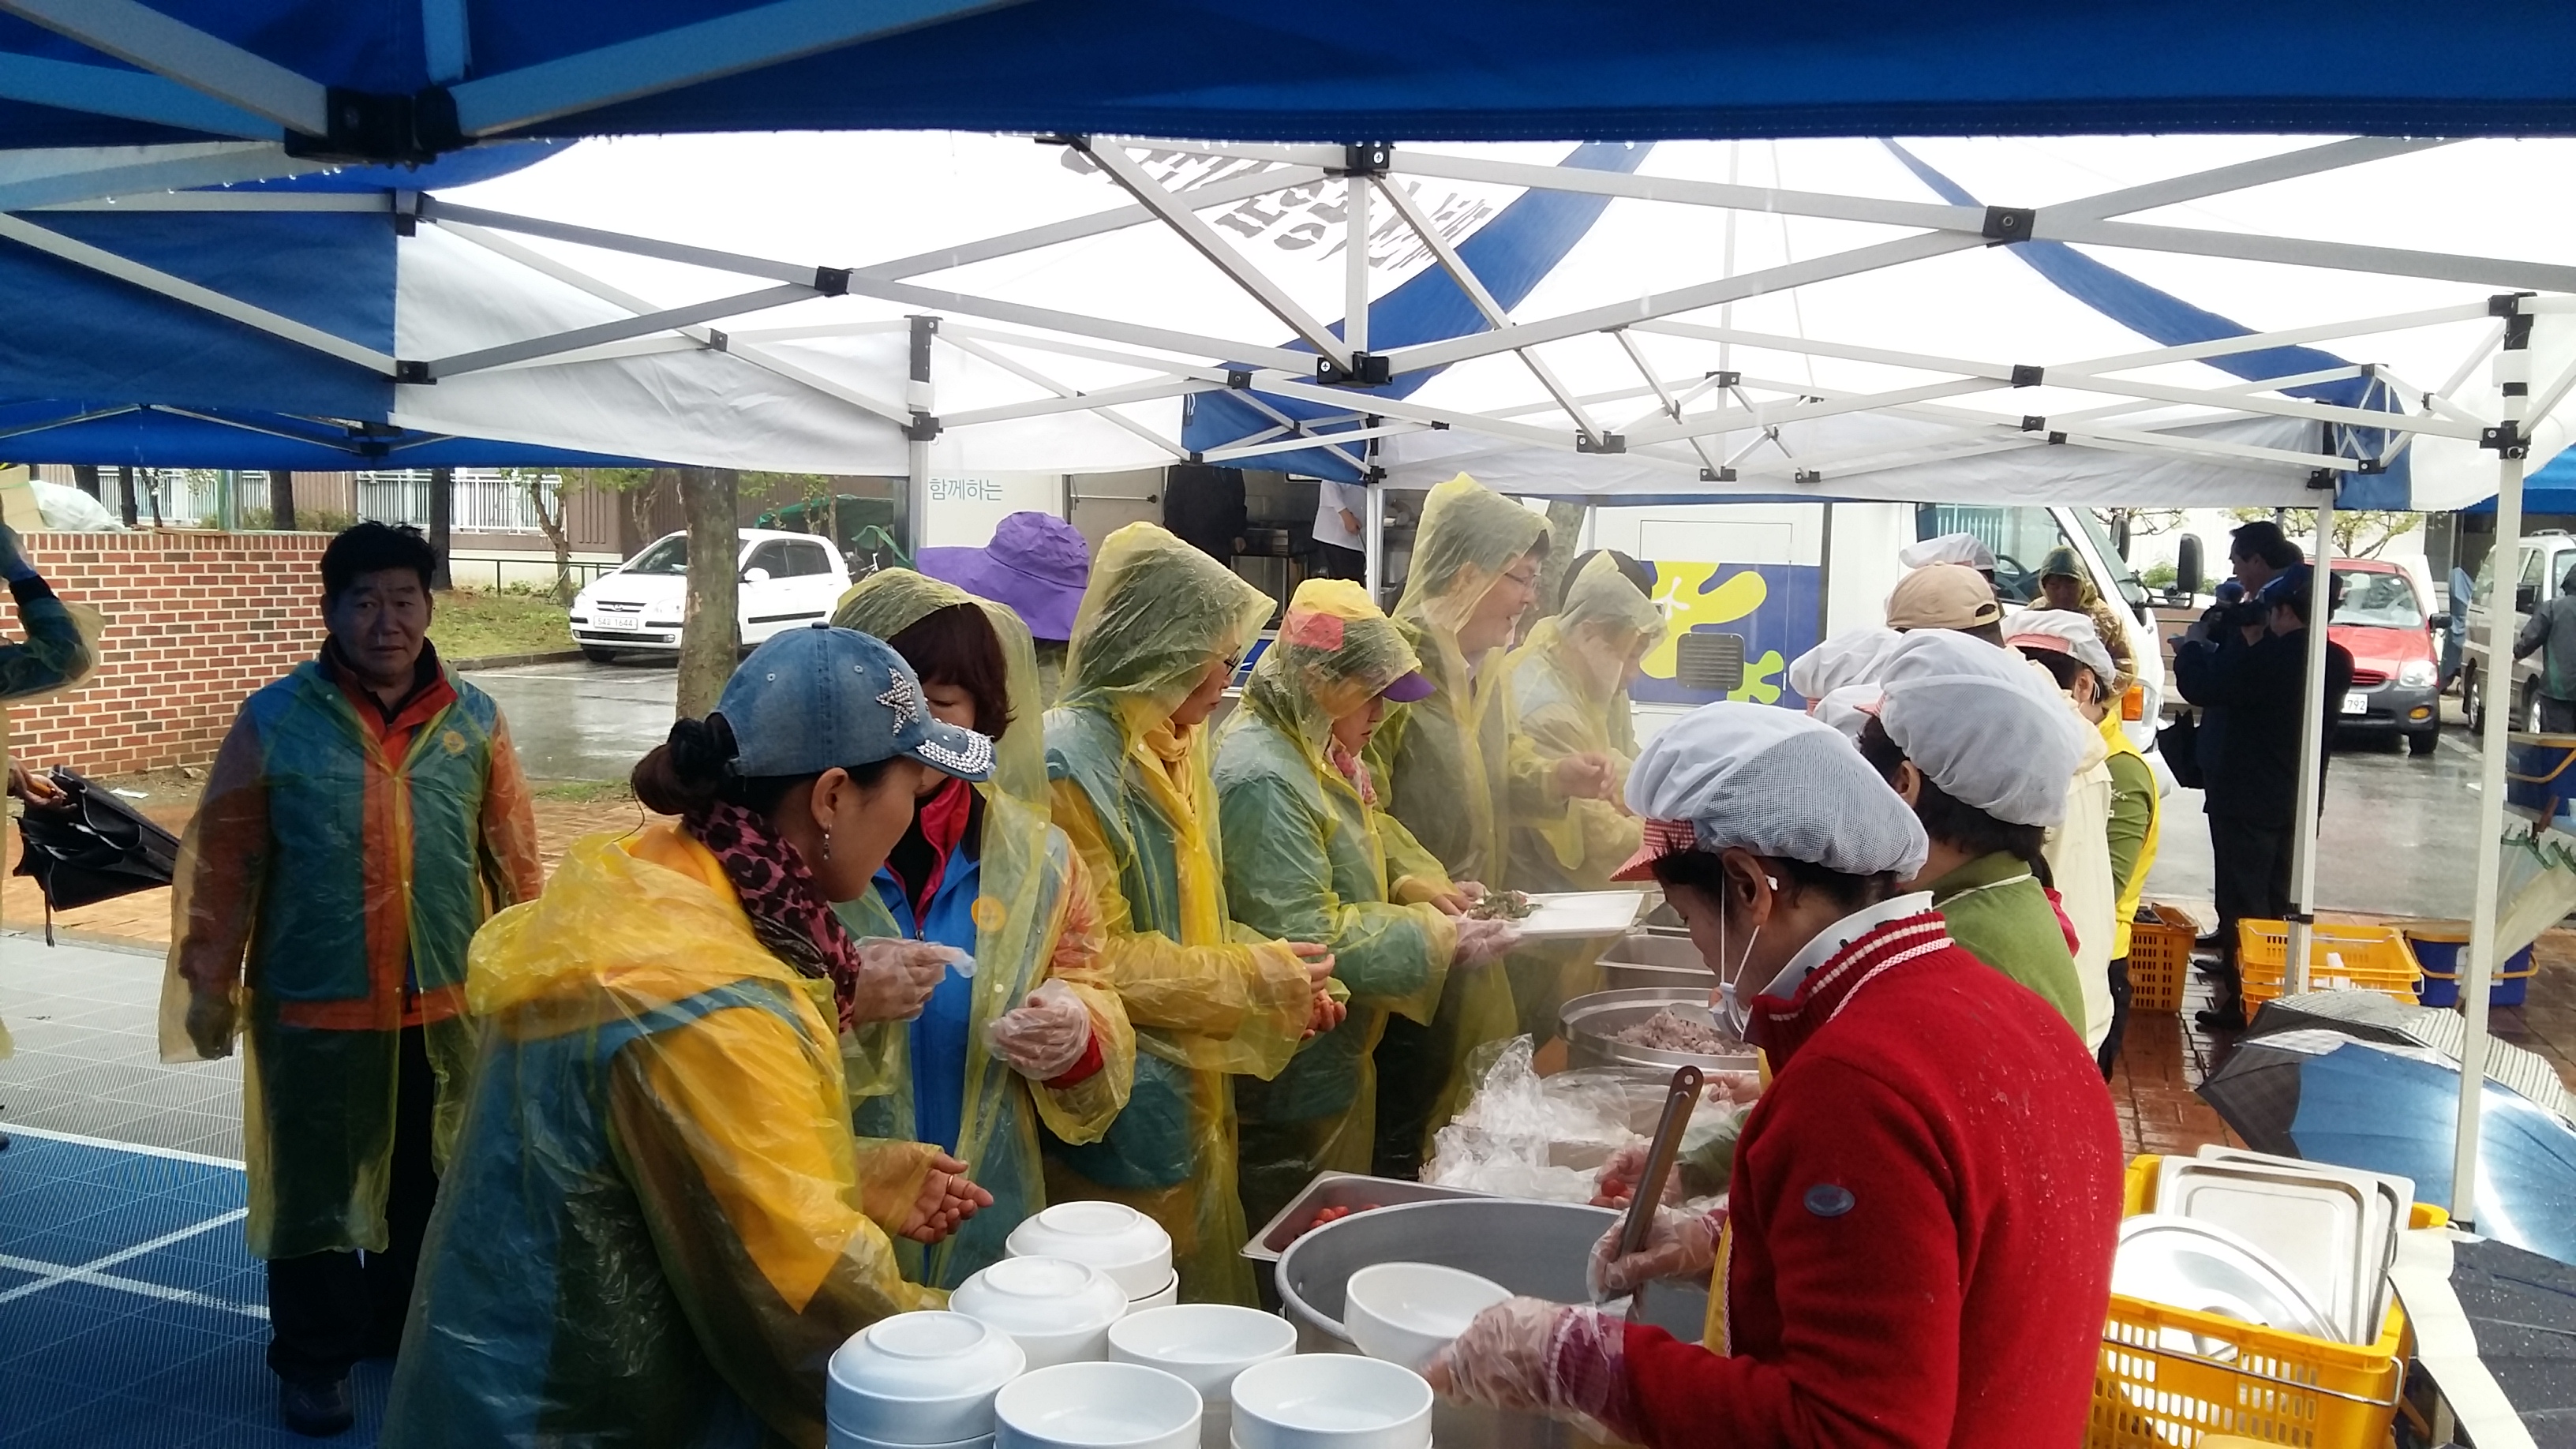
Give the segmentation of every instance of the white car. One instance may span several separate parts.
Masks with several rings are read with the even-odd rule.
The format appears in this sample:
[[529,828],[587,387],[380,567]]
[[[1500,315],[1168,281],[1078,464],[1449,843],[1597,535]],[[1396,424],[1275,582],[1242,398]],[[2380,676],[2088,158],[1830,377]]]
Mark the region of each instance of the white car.
[[[685,607],[688,538],[680,531],[657,540],[613,572],[598,577],[578,594],[569,611],[571,636],[587,657],[604,663],[622,652],[677,653]],[[740,641],[748,649],[784,629],[828,618],[850,583],[847,565],[832,541],[817,536],[766,530],[742,530],[738,557]]]

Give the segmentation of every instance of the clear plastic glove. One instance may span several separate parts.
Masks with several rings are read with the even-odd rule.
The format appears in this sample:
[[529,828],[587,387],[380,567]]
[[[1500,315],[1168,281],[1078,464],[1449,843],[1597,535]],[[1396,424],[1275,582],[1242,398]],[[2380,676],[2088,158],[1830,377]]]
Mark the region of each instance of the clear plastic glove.
[[1628,1294],[1657,1278],[1705,1278],[1713,1271],[1720,1234],[1727,1216],[1724,1205],[1702,1213],[1658,1205],[1642,1250],[1624,1257],[1616,1256],[1621,1227],[1615,1226],[1595,1244],[1587,1269],[1587,1282],[1596,1303]]
[[[1592,1205],[1624,1209],[1633,1199],[1651,1149],[1651,1143],[1642,1139],[1618,1148],[1603,1164],[1598,1173]],[[1684,1193],[1680,1173],[1676,1171],[1667,1175],[1660,1201],[1664,1204],[1677,1206],[1683,1201]]]
[[855,1023],[914,1019],[922,1013],[931,994],[952,964],[970,978],[975,967],[972,956],[956,948],[928,942],[888,938],[868,938],[858,941],[861,962],[853,995],[853,1019]]
[[934,1244],[946,1238],[983,1207],[992,1205],[992,1193],[966,1179],[967,1163],[943,1153],[936,1156],[912,1211],[899,1231],[900,1236],[925,1245]]
[[226,995],[198,991],[192,992],[184,1019],[185,1032],[202,1057],[211,1061],[232,1055],[237,1013],[233,1001]]
[[986,1039],[994,1054],[1023,1076],[1042,1083],[1061,1075],[1080,1061],[1092,1038],[1093,1027],[1089,1012],[1075,992],[1060,980],[1042,982],[1023,1004],[989,1021],[985,1029]]
[[1598,752],[1585,752],[1560,757],[1551,768],[1551,778],[1558,794],[1564,799],[1610,799],[1615,795],[1616,772],[1608,757]]
[[1501,919],[1462,919],[1457,926],[1457,942],[1451,963],[1453,967],[1475,966],[1498,960],[1517,947],[1522,938],[1521,925],[1516,921]]
[[1595,1436],[1640,1443],[1632,1393],[1624,1369],[1624,1320],[1592,1308],[1568,1306],[1534,1298],[1514,1297],[1485,1310],[1426,1366],[1425,1377],[1435,1392],[1458,1401],[1491,1405],[1508,1410],[1587,1418],[1608,1432]]

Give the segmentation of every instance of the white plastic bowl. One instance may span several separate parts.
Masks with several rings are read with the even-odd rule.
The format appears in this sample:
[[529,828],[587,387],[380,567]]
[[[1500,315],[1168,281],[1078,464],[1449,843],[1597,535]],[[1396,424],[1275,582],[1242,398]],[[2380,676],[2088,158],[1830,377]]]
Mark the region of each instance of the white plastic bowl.
[[1281,1317],[1249,1308],[1215,1304],[1193,1304],[1157,1308],[1129,1314],[1108,1331],[1110,1361],[1140,1364],[1168,1372],[1191,1384],[1210,1405],[1229,1402],[1232,1379],[1250,1366],[1293,1354],[1296,1344],[1296,1328]]
[[924,1446],[902,1445],[865,1437],[836,1428],[827,1427],[826,1449],[990,1449],[994,1441],[990,1434],[940,1445]]
[[1434,1394],[1419,1374],[1395,1364],[1346,1354],[1297,1355],[1260,1364],[1238,1374],[1232,1388],[1232,1438],[1241,1449],[1429,1449]]
[[1133,1313],[1173,1306],[1177,1303],[1178,1285],[1177,1272],[1173,1272],[1154,1292],[1143,1296],[1131,1298],[1129,1312]]
[[968,1278],[951,1294],[951,1308],[1010,1334],[1024,1351],[1029,1369],[1107,1358],[1107,1330],[1128,1311],[1128,1298],[1107,1275],[1082,1263],[1053,1257],[1021,1257],[1000,1259]]
[[1456,1338],[1481,1311],[1510,1297],[1508,1290],[1486,1278],[1449,1267],[1419,1262],[1395,1262],[1370,1265],[1352,1274],[1347,1281],[1343,1323],[1353,1342],[1369,1357],[1399,1364],[1419,1374],[1440,1349]]
[[1024,1372],[1026,1355],[1008,1334],[968,1316],[943,1312],[918,1312],[890,1316],[855,1335],[834,1353],[827,1370],[827,1416],[831,1427],[843,1433],[888,1444],[935,1446],[971,1440],[994,1432],[992,1401],[997,1390]]
[[1012,1256],[1065,1258],[1090,1265],[1108,1274],[1131,1299],[1149,1298],[1174,1276],[1170,1236],[1149,1217],[1123,1204],[1101,1201],[1076,1201],[1052,1205],[1019,1224],[1008,1237],[1005,1248]]
[[1197,1449],[1203,1405],[1199,1394],[1185,1381],[1156,1369],[1125,1363],[1071,1363],[1033,1371],[1007,1385],[995,1398],[995,1449]]

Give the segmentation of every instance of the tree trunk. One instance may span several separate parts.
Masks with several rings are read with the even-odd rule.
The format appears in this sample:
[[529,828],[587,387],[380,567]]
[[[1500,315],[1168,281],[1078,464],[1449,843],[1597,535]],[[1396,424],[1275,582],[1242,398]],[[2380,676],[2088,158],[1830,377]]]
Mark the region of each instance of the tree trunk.
[[557,492],[552,511],[548,511],[543,475],[530,473],[524,476],[523,484],[542,531],[552,547],[556,568],[556,576],[552,595],[558,604],[568,605],[574,597],[570,556],[571,548],[567,523],[567,502],[564,491]]
[[296,521],[292,471],[272,470],[267,475],[269,488],[271,527],[278,531],[296,531]]
[[129,466],[119,466],[117,470],[121,521],[129,529],[138,525],[138,513],[135,489],[134,469]]
[[429,522],[429,539],[436,557],[432,578],[433,590],[447,590],[454,587],[449,559],[452,531],[453,469],[444,467],[430,469],[428,506]]
[[1557,613],[1568,573],[1576,555],[1586,505],[1559,500],[1546,505],[1550,548],[1540,573],[1538,601],[1524,617],[1524,627],[1535,627],[1537,620]]
[[75,485],[93,499],[102,499],[101,483],[98,466],[94,465],[75,465],[74,469]]
[[736,518],[737,472],[730,469],[679,469],[680,493],[687,522],[689,563],[686,575],[686,605],[677,680],[678,712],[683,717],[703,717],[715,708],[739,653],[738,571],[739,539]]

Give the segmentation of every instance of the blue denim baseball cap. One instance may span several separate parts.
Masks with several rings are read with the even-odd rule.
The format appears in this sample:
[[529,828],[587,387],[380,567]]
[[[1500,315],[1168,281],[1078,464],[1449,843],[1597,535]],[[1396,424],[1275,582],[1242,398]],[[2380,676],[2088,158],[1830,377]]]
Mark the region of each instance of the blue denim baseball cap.
[[810,776],[835,767],[848,769],[904,755],[954,777],[981,782],[993,772],[994,748],[989,737],[932,718],[914,670],[896,651],[875,636],[818,622],[810,627],[782,631],[754,650],[733,673],[717,705],[737,743],[736,769],[745,777]]

